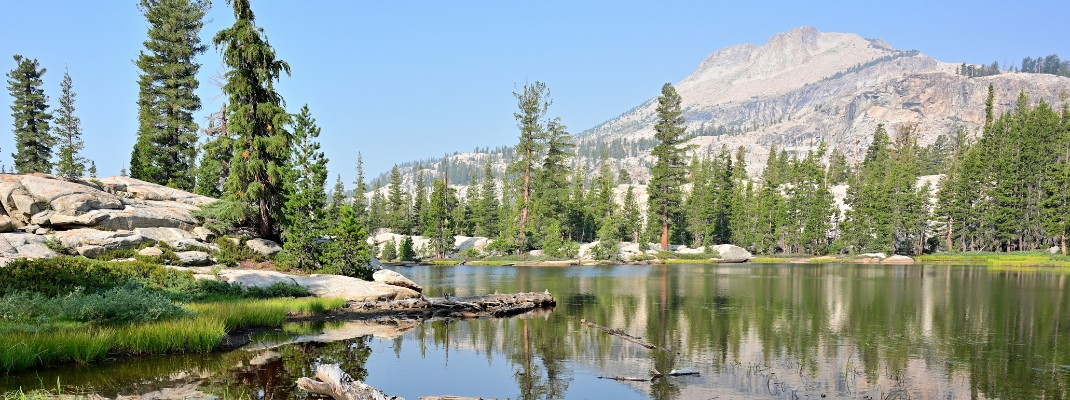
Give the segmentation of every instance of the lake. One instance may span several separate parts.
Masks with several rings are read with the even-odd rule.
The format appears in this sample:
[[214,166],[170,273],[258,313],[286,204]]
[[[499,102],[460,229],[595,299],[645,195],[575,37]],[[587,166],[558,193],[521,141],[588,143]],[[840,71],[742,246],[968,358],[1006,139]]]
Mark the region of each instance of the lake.
[[[788,265],[709,265],[542,267],[400,267],[396,269],[424,286],[427,296],[489,294],[549,290],[558,300],[557,308],[511,318],[467,321],[395,321],[383,326],[360,321],[292,325],[259,333],[248,347],[224,353],[152,357],[42,370],[0,377],[0,390],[54,388],[58,378],[65,391],[82,390],[108,395],[164,391],[173,394],[195,389],[218,395],[276,399],[307,397],[293,385],[297,377],[310,376],[318,363],[341,363],[346,371],[389,394],[413,400],[428,394],[509,398],[629,399],[826,398],[917,399],[984,398],[1066,398],[1070,396],[1070,281],[1067,273],[1047,270],[1004,271],[972,266]],[[652,350],[580,324],[581,318],[637,336],[668,350]],[[604,378],[649,378],[652,371],[688,370],[700,372],[698,376],[665,377],[651,381],[621,381]]]

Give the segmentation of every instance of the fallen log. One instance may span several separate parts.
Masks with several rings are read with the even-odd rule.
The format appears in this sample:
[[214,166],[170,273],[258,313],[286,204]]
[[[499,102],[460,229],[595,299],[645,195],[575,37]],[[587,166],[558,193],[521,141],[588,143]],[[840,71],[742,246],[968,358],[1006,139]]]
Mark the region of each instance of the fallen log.
[[401,300],[385,300],[350,303],[347,308],[339,312],[339,314],[354,314],[338,316],[344,319],[359,319],[380,316],[401,316],[401,315],[463,319],[496,317],[506,317],[530,312],[537,309],[548,309],[556,305],[556,301],[549,291],[511,294],[493,294],[461,297],[448,295],[431,298],[425,297]]
[[652,343],[646,341],[639,337],[630,335],[618,329],[613,329],[594,323],[583,318],[580,323],[591,328],[597,329],[606,333],[640,345],[649,349],[655,349],[669,352],[670,350],[660,347]]
[[598,379],[608,379],[618,381],[628,381],[645,382],[652,381],[652,378],[640,378],[626,377],[604,376],[599,376]]
[[687,376],[692,375],[699,376],[700,372],[694,370],[686,369],[678,370],[674,369],[669,372],[664,374],[660,373],[657,369],[652,369],[651,372],[655,379],[665,376]]
[[387,395],[381,391],[362,382],[355,380],[342,370],[338,364],[325,364],[317,366],[315,378],[302,377],[297,380],[298,387],[310,393],[329,396],[337,400],[405,400],[399,397]]

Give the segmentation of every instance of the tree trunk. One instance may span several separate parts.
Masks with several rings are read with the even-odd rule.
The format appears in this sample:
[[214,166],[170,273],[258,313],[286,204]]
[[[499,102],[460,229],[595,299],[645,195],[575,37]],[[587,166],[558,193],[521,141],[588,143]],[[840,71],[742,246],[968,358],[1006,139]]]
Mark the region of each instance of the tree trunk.
[[949,252],[952,251],[952,221],[949,217],[947,224],[947,233],[946,237],[947,249]]
[[661,245],[662,249],[667,251],[669,249],[668,240],[668,221],[667,210],[663,210],[662,219]]
[[1066,236],[1066,234],[1065,233],[1061,235],[1061,251],[1063,256],[1067,255]]

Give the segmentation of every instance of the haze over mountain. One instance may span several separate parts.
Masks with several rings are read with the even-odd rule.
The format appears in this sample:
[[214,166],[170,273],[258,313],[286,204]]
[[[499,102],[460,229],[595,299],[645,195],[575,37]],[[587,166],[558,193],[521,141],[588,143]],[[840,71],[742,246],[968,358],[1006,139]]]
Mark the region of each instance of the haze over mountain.
[[[933,143],[939,135],[952,133],[961,127],[976,135],[984,119],[984,103],[989,83],[995,86],[997,114],[1011,108],[1022,90],[1035,102],[1040,100],[1060,104],[1070,89],[1070,78],[1044,74],[1004,72],[993,76],[971,78],[955,73],[960,64],[937,61],[918,51],[897,50],[881,39],[866,39],[851,33],[818,32],[814,27],[800,27],[773,36],[764,45],[744,44],[719,49],[707,57],[690,76],[675,84],[682,98],[688,131],[699,155],[715,153],[723,146],[733,150],[741,145],[747,149],[748,172],[753,176],[763,168],[770,146],[803,153],[823,141],[847,154],[848,162],[860,161],[877,125],[883,123],[891,130],[903,124],[916,124],[921,145]],[[592,172],[597,169],[602,148],[609,154],[614,171],[624,167],[637,181],[648,178],[649,151],[653,144],[657,88],[651,88],[652,98],[617,117],[575,135],[579,164]],[[494,159],[496,174],[501,174],[511,153],[508,148],[460,154],[423,162],[428,180],[449,168],[451,184],[467,184],[470,175],[481,170],[488,157]],[[415,162],[408,162],[402,168],[407,188],[413,182]]]

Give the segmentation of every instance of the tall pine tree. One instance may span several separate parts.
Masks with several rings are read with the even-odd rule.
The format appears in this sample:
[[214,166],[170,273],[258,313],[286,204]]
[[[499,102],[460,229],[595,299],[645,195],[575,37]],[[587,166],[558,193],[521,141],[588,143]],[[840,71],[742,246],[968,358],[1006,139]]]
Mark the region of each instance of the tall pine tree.
[[[195,93],[199,86],[196,76],[200,67],[194,58],[208,48],[201,43],[200,31],[204,24],[203,17],[210,7],[209,0],[140,0],[139,7],[149,24],[148,39],[144,43],[145,48],[135,62],[139,69],[138,127],[137,140],[131,156],[130,169],[131,177],[185,190],[193,190],[195,183],[195,164],[198,127],[192,114],[201,108],[200,98]],[[238,68],[237,63],[230,62],[230,68]],[[235,8],[243,2],[235,1]]]
[[255,17],[247,0],[232,0],[233,10],[236,20],[233,25],[218,32],[212,40],[217,47],[221,46],[224,63],[229,67],[224,88],[229,97],[228,112],[229,130],[234,133],[233,155],[226,187],[226,196],[234,200],[251,202],[257,210],[257,231],[262,238],[278,239],[278,220],[282,205],[286,198],[285,185],[291,142],[290,133],[285,129],[290,122],[290,115],[285,111],[282,98],[276,91],[274,85],[284,71],[288,76],[291,70],[286,62],[278,60],[262,29],[255,25]]
[[338,220],[325,218],[325,209],[327,198],[325,191],[325,182],[327,178],[327,159],[324,155],[317,140],[321,130],[316,124],[306,104],[296,116],[293,134],[295,144],[289,160],[291,174],[287,180],[290,194],[284,205],[283,236],[283,250],[279,256],[280,262],[288,267],[305,271],[312,271],[319,267],[322,257],[322,250],[319,239],[327,234],[326,229],[328,222]]
[[676,223],[682,194],[682,187],[687,181],[686,151],[690,148],[682,145],[687,139],[684,125],[685,120],[681,108],[682,99],[670,82],[662,86],[662,94],[658,97],[657,120],[655,127],[655,138],[659,141],[650,154],[656,159],[651,169],[651,179],[649,185],[649,214],[655,217],[661,229],[660,242],[662,249],[668,250],[670,226]]
[[74,103],[76,94],[73,92],[71,76],[65,71],[64,79],[61,85],[61,95],[59,99],[59,107],[56,111],[55,125],[56,135],[60,142],[57,166],[57,174],[69,180],[81,177],[85,171],[85,160],[79,154],[83,147],[83,143],[81,139],[81,131],[80,118],[74,115],[75,110]]
[[13,122],[13,131],[16,144],[16,152],[12,154],[15,169],[17,173],[51,172],[52,164],[52,148],[57,140],[50,130],[50,121],[53,117],[48,111],[48,97],[44,94],[42,77],[46,70],[40,67],[36,59],[31,60],[20,55],[15,55],[16,68],[8,73],[8,90],[12,97],[11,114]]

